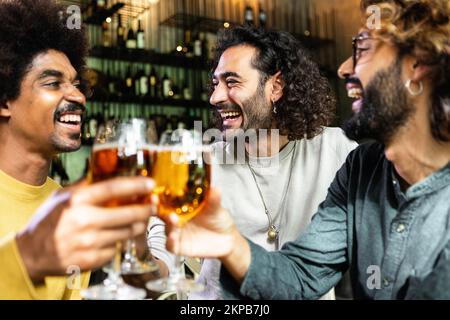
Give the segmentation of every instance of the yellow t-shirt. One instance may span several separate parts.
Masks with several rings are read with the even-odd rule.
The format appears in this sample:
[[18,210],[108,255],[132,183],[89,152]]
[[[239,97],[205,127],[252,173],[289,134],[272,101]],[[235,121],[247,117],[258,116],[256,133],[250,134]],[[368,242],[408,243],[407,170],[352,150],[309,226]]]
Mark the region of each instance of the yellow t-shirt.
[[[61,188],[56,182],[49,178],[42,186],[33,186],[25,184],[13,178],[0,170],[0,299],[50,299],[54,300],[65,299],[80,299],[79,288],[87,288],[89,280],[89,273],[83,273],[78,282],[71,278],[61,277],[45,277],[45,284],[39,285],[34,285],[29,277],[17,247],[15,239],[15,234],[26,226],[35,212],[50,195],[56,190]],[[68,289],[68,284],[80,283],[80,287],[75,289]]]

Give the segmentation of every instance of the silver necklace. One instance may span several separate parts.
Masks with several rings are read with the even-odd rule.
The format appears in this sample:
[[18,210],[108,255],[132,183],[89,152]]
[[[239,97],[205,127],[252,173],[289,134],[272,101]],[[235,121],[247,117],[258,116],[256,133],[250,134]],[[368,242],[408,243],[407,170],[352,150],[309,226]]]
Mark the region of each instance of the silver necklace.
[[[268,209],[261,190],[259,185],[257,181],[256,174],[253,168],[251,167],[248,161],[247,164],[254,180],[260,197],[264,207],[265,213],[268,219],[269,224],[267,234],[267,239],[269,243],[275,243],[276,250],[280,249],[279,248],[279,229],[275,225],[271,214]],[[282,197],[280,208],[278,209],[278,213],[284,206],[284,201],[291,181],[292,173],[294,158],[296,147],[296,142],[294,142],[294,146],[291,152],[292,152],[290,167],[289,177],[283,193],[283,199]]]

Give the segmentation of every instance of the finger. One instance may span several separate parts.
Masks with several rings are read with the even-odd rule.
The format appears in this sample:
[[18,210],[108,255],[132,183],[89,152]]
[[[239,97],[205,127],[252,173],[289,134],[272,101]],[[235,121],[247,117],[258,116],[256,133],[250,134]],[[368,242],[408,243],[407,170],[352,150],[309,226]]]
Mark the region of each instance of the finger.
[[154,187],[154,183],[152,179],[141,177],[120,177],[93,184],[85,187],[81,187],[74,191],[71,201],[71,204],[101,204],[111,200],[139,195],[150,194]]
[[139,222],[143,222],[147,223],[151,215],[151,205],[131,205],[129,206],[125,206],[114,208],[90,207],[83,207],[84,212],[83,215],[79,215],[76,217],[83,221],[81,223],[84,228],[105,229],[125,227],[129,227],[134,223]]
[[79,266],[83,271],[87,271],[93,269],[99,268],[103,266],[112,260],[115,255],[116,251],[116,247],[114,243],[114,245],[107,247],[99,249],[95,249],[87,251],[80,251],[74,254],[73,258],[74,264]]
[[116,242],[120,242],[128,240],[136,237],[145,233],[146,229],[147,223],[139,222],[133,224],[128,228],[109,229],[99,232],[90,232],[83,235],[79,237],[77,245],[77,249],[85,250],[105,248],[115,245]]

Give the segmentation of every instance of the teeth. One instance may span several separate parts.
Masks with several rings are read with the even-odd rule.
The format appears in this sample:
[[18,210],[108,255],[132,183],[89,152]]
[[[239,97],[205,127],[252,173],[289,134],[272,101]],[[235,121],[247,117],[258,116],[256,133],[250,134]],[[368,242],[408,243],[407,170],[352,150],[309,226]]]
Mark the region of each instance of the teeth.
[[348,91],[348,97],[356,99],[360,99],[361,98],[363,93],[362,89],[358,88],[353,88],[349,90]]
[[79,115],[64,115],[60,117],[59,121],[62,122],[68,123],[71,122],[80,123],[81,121],[81,116]]
[[221,114],[222,118],[236,117],[240,116],[240,113],[238,112],[226,112],[228,113],[223,113]]

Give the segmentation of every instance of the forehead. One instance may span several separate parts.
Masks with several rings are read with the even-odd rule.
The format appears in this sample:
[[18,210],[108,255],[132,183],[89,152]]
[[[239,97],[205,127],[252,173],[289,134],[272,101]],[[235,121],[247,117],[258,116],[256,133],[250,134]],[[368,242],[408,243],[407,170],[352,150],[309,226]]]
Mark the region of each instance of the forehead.
[[252,70],[257,70],[252,66],[251,62],[256,53],[256,48],[246,45],[241,45],[233,47],[226,49],[221,56],[217,67],[214,73],[217,76],[224,72],[233,72],[240,73]]
[[63,73],[65,77],[70,78],[74,78],[77,73],[67,56],[63,53],[55,50],[49,50],[39,54],[33,59],[28,74],[30,76],[39,76],[43,71],[48,70],[55,70],[59,71]]

